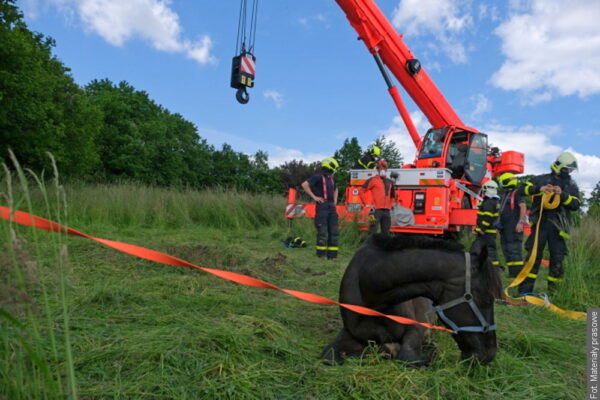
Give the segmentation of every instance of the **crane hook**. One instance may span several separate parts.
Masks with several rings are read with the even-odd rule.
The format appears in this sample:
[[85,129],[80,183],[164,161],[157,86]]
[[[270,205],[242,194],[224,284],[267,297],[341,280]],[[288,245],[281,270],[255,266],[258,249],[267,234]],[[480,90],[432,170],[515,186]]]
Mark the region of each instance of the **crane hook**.
[[247,104],[249,100],[250,97],[248,93],[247,94],[246,86],[241,86],[236,92],[236,98],[239,103],[243,104]]

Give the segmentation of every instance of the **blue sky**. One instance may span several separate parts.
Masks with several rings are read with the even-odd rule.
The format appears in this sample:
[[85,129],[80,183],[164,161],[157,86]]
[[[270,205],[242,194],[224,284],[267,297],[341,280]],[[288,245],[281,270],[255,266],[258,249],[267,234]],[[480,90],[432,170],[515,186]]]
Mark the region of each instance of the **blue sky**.
[[[416,153],[372,58],[333,0],[260,0],[255,53],[257,60],[256,86],[250,90],[251,100],[246,106],[238,104],[229,85],[231,61],[235,51],[239,0],[17,0],[30,28],[56,39],[55,55],[69,67],[77,83],[84,85],[95,79],[107,78],[116,83],[123,80],[148,93],[153,100],[197,125],[200,135],[218,148],[224,141],[240,152],[255,153],[258,149],[266,151],[273,166],[293,158],[314,161],[331,155],[346,138],[356,136],[364,148],[382,134],[395,141],[409,162]],[[600,178],[600,0],[520,0],[498,1],[455,0],[378,0],[380,6],[464,122],[488,134],[491,142],[505,150],[519,150],[526,154],[526,173],[545,173],[558,153],[568,149],[577,156],[581,170],[573,175],[582,189],[589,193]],[[408,97],[401,92],[421,135],[428,129],[428,122]]]

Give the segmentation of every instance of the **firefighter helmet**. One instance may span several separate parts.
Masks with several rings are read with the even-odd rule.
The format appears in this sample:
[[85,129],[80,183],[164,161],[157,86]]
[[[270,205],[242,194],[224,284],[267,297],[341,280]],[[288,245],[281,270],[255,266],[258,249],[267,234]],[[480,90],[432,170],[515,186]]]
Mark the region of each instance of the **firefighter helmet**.
[[489,196],[497,195],[498,185],[495,181],[491,180],[490,180],[483,184],[482,189],[483,194]]
[[371,155],[377,156],[381,155],[381,148],[375,145],[371,147],[370,152]]
[[576,158],[574,157],[572,153],[568,152],[564,152],[558,156],[555,162],[551,164],[551,170],[557,174],[560,173],[562,168],[566,168],[570,172],[578,169]]
[[321,162],[321,166],[330,170],[333,172],[334,172],[338,169],[339,165],[339,163],[333,158],[330,157],[325,159]]
[[505,188],[510,187],[517,186],[518,182],[517,178],[513,173],[507,172],[503,174],[501,174],[498,178],[498,179],[502,187]]

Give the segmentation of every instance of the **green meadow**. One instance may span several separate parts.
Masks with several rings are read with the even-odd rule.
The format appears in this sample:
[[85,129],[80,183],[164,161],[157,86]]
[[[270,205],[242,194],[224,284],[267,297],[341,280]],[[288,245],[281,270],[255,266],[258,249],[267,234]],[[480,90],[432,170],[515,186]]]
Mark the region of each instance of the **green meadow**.
[[[300,301],[281,292],[242,286],[194,269],[162,265],[124,254],[88,239],[42,231],[0,220],[0,399],[368,399],[582,399],[585,395],[585,322],[565,319],[538,307],[496,306],[499,351],[495,360],[485,367],[459,362],[459,351],[449,333],[431,332],[438,351],[430,367],[416,369],[373,354],[338,366],[328,366],[319,361],[320,350],[333,339],[342,324],[337,308]],[[203,191],[166,189],[123,182],[109,185],[43,183],[26,173],[12,174],[4,173],[0,184],[0,204],[54,220],[95,237],[120,241],[161,251],[201,266],[246,274],[284,288],[310,292],[337,300],[339,283],[345,267],[365,236],[350,225],[342,229],[340,262],[323,261],[314,257],[314,228],[309,220],[295,221],[291,227],[283,217],[285,197],[214,189]],[[600,304],[600,223],[585,217],[573,233],[566,269],[566,282],[551,300],[560,307],[582,311]],[[291,233],[302,236],[310,245],[304,249],[288,249],[280,242]],[[544,292],[544,278],[536,289]]]

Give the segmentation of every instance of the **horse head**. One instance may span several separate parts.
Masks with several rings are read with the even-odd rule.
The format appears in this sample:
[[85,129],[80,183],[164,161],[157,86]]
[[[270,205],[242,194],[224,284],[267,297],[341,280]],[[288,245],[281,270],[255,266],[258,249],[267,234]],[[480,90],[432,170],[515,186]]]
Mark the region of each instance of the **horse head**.
[[446,282],[443,294],[438,300],[438,306],[434,307],[444,324],[456,332],[452,336],[461,351],[461,359],[474,358],[484,365],[494,359],[497,348],[494,315],[494,300],[501,296],[501,283],[498,268],[494,267],[489,260],[485,246],[478,246],[478,240],[465,257],[465,268],[460,275]]

